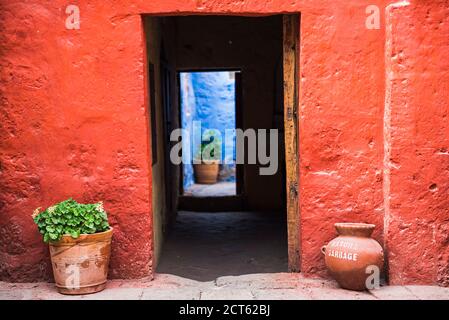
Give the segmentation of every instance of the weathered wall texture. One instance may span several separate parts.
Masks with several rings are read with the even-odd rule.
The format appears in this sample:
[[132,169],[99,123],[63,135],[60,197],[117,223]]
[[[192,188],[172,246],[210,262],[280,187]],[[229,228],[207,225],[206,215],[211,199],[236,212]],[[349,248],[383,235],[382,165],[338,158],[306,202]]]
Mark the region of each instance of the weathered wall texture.
[[448,209],[447,194],[449,186],[448,149],[448,1],[413,1],[407,6],[389,8],[379,30],[365,29],[366,5],[378,4],[384,17],[384,6],[394,1],[334,0],[212,1],[205,0],[127,1],[78,1],[81,11],[81,30],[66,30],[64,26],[66,1],[28,1],[0,0],[0,77],[1,109],[0,279],[22,281],[48,279],[50,274],[46,250],[29,215],[35,207],[46,206],[71,196],[81,201],[104,200],[115,230],[111,271],[113,277],[139,277],[152,273],[151,177],[146,82],[145,42],[140,14],[235,14],[258,15],[277,13],[301,12],[299,81],[299,117],[301,244],[302,271],[307,275],[326,275],[319,247],[335,235],[332,224],[338,221],[363,221],[377,224],[375,237],[387,246],[390,283],[409,283],[448,284]]
[[0,278],[14,281],[29,281],[49,278],[51,268],[47,255],[47,250],[30,216],[33,209],[40,206],[45,207],[70,197],[80,201],[95,201],[104,200],[114,232],[111,267],[111,277],[138,277],[150,274],[152,269],[151,188],[151,173],[149,165],[148,115],[145,96],[146,81],[142,21],[140,15],[130,15],[102,1],[90,2],[80,0],[81,30],[69,30],[65,28],[65,1],[44,2],[40,1],[1,1],[0,13],[1,29],[0,35],[1,133],[1,159]]
[[388,6],[386,15],[388,22],[386,53],[387,91],[385,107],[385,124],[386,144],[385,165],[386,172],[385,191],[386,202],[385,213],[386,245],[388,250],[390,282],[395,284],[416,283],[437,283],[449,286],[449,78],[449,1],[420,1],[419,6],[405,3]]
[[333,2],[326,9],[307,12],[301,15],[299,83],[299,121],[300,185],[301,245],[301,270],[307,274],[326,274],[319,248],[335,236],[333,224],[339,221],[356,221],[373,223],[377,226],[374,233],[376,239],[383,243],[383,204],[382,183],[383,129],[384,83],[384,30],[366,30],[365,25],[365,1],[357,1],[345,6]]

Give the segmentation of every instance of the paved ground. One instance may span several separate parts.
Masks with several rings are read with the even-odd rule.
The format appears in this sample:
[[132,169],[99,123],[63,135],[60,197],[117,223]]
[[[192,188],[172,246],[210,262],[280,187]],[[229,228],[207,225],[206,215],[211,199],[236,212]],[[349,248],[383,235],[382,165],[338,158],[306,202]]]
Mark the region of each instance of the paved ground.
[[176,275],[190,279],[202,281],[210,281],[222,276],[261,273],[275,273],[287,271],[287,229],[285,219],[282,219],[281,213],[257,212],[221,212],[217,213],[201,212],[189,212],[181,211],[163,246],[157,272]]
[[57,293],[52,283],[32,283],[20,284],[0,282],[0,299],[190,299],[202,300],[220,299],[224,300],[235,299],[303,299],[307,300],[322,299],[449,299],[449,288],[425,286],[385,286],[369,292],[357,292],[340,289],[334,281],[303,278],[301,274],[286,273],[287,267],[286,226],[279,214],[239,212],[217,213],[204,213],[180,212],[176,223],[163,247],[161,259],[155,280],[145,279],[131,281],[119,280],[109,281],[106,290],[96,294],[81,296],[65,296]]
[[184,196],[203,197],[231,196],[236,195],[236,186],[235,182],[218,182],[214,184],[193,184],[188,187],[184,189]]
[[146,279],[135,281],[114,280],[108,282],[108,287],[103,291],[99,293],[81,296],[67,296],[57,293],[52,283],[41,283],[15,284],[0,282],[0,299],[43,299],[47,300],[62,299],[90,299],[113,300],[123,299],[160,300],[177,299],[200,300],[228,300],[232,299],[253,300],[265,299],[280,300],[284,299],[299,300],[334,299],[341,300],[354,299],[358,300],[395,299],[404,299],[411,300],[430,299],[449,300],[449,288],[426,286],[387,286],[368,292],[357,292],[341,289],[332,281],[303,278],[300,274],[276,273],[274,274],[257,274],[238,276],[231,276],[219,277],[215,281],[201,282],[166,274],[158,274],[153,281]]

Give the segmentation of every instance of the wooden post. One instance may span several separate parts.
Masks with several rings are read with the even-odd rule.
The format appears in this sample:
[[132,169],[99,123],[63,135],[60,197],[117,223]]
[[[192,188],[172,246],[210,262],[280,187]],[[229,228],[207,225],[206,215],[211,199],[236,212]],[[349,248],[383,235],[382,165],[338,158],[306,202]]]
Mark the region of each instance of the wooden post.
[[298,101],[297,94],[297,61],[298,55],[297,44],[299,35],[298,31],[299,27],[299,15],[283,15],[283,70],[284,92],[284,113],[286,166],[287,213],[288,243],[288,265],[291,272],[300,272],[300,218],[298,198],[298,171],[297,108]]

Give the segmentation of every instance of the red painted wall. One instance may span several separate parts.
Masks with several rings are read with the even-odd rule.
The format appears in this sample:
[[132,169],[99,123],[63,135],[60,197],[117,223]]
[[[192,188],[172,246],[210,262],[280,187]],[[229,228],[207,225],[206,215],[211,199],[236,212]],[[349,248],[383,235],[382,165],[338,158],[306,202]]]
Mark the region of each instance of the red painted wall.
[[385,214],[386,244],[388,250],[390,281],[394,283],[437,283],[449,286],[449,78],[449,1],[420,1],[420,5],[389,6],[387,10],[388,24],[386,54],[387,88],[385,118],[386,153],[384,164],[387,178],[385,182],[386,198]]
[[[44,207],[71,196],[81,201],[104,200],[115,230],[110,276],[124,278],[152,275],[151,180],[144,35],[140,14],[234,14],[257,15],[274,13],[301,12],[299,83],[299,116],[301,244],[302,270],[308,276],[327,276],[319,247],[335,236],[332,223],[339,221],[363,221],[377,224],[375,237],[387,246],[390,283],[411,283],[448,284],[448,244],[449,132],[447,121],[448,99],[448,1],[414,1],[408,6],[388,7],[385,21],[385,6],[393,1],[349,0],[344,2],[328,0],[220,1],[194,0],[134,1],[72,1],[81,8],[81,30],[66,30],[65,25],[67,1],[28,1],[0,0],[1,165],[0,170],[0,279],[12,281],[31,281],[51,278],[51,272],[46,249],[31,219],[33,208]],[[365,7],[371,4],[379,5],[382,19],[380,30],[367,30]]]
[[66,30],[65,25],[67,1],[1,1],[1,98],[2,147],[1,152],[1,278],[16,281],[47,279],[51,274],[47,251],[31,219],[30,213],[34,207],[45,207],[69,197],[82,201],[97,201],[103,199],[115,231],[110,274],[114,277],[138,277],[150,274],[152,249],[151,214],[151,173],[149,169],[148,114],[145,101],[144,47],[140,15],[126,16],[126,10],[117,8],[103,1],[90,2],[78,1],[81,14],[81,30]]

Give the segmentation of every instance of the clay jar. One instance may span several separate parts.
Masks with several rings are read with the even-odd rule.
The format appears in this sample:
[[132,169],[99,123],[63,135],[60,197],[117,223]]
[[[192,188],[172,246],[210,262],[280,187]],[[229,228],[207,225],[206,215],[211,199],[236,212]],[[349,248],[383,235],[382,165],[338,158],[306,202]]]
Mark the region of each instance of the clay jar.
[[323,246],[321,250],[325,256],[325,263],[331,275],[338,283],[343,288],[353,290],[362,291],[367,289],[366,281],[368,277],[376,276],[373,272],[381,271],[383,266],[384,260],[383,249],[377,241],[370,237],[376,225],[371,224],[357,223],[336,223],[335,226],[339,236],[328,243],[327,246]]

